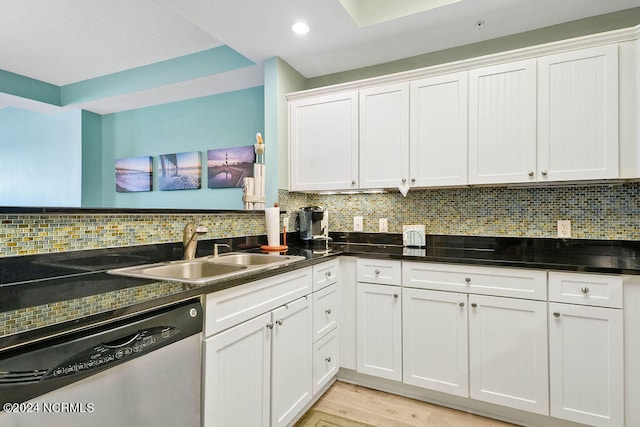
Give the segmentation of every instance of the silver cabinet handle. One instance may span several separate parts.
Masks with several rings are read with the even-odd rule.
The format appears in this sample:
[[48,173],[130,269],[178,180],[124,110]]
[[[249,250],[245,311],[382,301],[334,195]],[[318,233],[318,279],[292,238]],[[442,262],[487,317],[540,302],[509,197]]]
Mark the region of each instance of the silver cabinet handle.
[[464,279],[466,283],[470,283],[471,282],[471,278],[469,277],[467,277]]
[[477,306],[477,303],[473,303],[470,305],[474,308],[478,307]]
[[330,363],[332,359],[330,358],[332,357],[326,357],[325,360],[327,363]]
[[554,317],[558,318],[562,315],[558,312],[554,312],[553,315]]
[[583,287],[582,289],[581,287],[581,292],[585,294],[588,294],[590,290],[589,289],[588,287]]
[[548,174],[549,173],[545,170],[543,170],[542,172],[541,170],[541,175],[543,176],[547,176]]
[[325,309],[325,313],[328,315],[330,315],[332,311],[331,309],[327,309],[326,311]]
[[274,325],[274,323],[272,322],[270,322],[266,324],[266,328],[271,329],[273,329]]
[[377,269],[374,271],[375,275],[379,275],[380,273],[380,271],[381,270]]
[[280,326],[283,324],[283,320],[281,319],[279,319],[275,321],[276,324]]
[[465,303],[461,301],[462,302],[460,302],[457,304],[461,307],[464,307],[465,305]]
[[528,174],[528,176],[532,177],[536,174],[532,171],[530,171]]
[[394,299],[396,299],[400,296],[399,295],[394,293],[393,296]]

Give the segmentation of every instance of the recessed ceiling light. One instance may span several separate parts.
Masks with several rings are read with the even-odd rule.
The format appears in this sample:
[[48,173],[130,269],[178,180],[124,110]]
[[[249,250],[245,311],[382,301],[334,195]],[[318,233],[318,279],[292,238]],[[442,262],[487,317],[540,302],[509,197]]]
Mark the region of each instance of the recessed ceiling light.
[[296,33],[297,34],[306,34],[310,29],[308,25],[306,23],[302,22],[298,22],[291,26],[292,31]]

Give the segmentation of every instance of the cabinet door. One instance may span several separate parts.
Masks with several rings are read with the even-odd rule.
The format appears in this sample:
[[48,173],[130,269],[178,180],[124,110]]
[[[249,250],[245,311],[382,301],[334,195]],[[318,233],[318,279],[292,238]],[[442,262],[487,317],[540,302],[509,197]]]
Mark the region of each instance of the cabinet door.
[[548,181],[618,178],[619,155],[618,150],[618,45],[610,45],[542,57],[538,61],[539,78],[538,151],[538,181]]
[[313,293],[313,342],[315,342],[332,330],[338,326],[338,286],[335,284]]
[[290,189],[294,191],[341,190],[358,188],[358,92],[353,92],[342,93],[302,100],[292,101],[289,105],[290,131],[290,154],[289,159]]
[[403,383],[464,397],[468,397],[468,388],[467,295],[444,292],[404,288],[402,313],[403,321]]
[[340,364],[340,346],[339,329],[337,328],[330,332],[317,342],[313,344],[313,395],[316,396],[337,374]]
[[357,371],[362,373],[398,381],[402,381],[401,301],[400,297],[402,289],[398,286],[357,283]]
[[536,182],[536,63],[534,59],[471,70],[469,74],[469,184]]
[[401,186],[408,186],[409,156],[409,91],[408,84],[404,83],[366,89],[360,91],[360,162],[359,166],[360,178],[360,188],[395,188]]
[[547,308],[545,302],[486,296],[469,295],[469,324],[470,390],[470,398],[545,415],[549,415],[548,384],[547,323]]
[[270,426],[270,389],[271,355],[270,334],[267,325],[270,324],[271,314],[267,313],[206,339],[204,347],[203,425],[208,427],[257,426]]
[[468,107],[467,72],[428,78],[411,82],[410,89],[410,186],[423,187],[467,184],[467,113]]
[[620,426],[624,424],[623,335],[623,314],[621,310],[565,304],[549,303],[549,322],[551,416],[595,426]]
[[[272,375],[271,426],[285,426],[298,414],[311,399],[312,389],[312,344],[311,340],[312,318],[310,298],[304,297],[273,311],[272,366]],[[245,406],[245,411],[251,406]]]

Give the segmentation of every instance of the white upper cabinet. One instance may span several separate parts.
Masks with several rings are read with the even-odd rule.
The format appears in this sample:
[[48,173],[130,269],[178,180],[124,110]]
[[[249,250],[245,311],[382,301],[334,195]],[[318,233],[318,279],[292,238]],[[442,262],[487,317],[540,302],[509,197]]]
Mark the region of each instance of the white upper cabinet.
[[360,162],[359,167],[361,188],[393,188],[401,186],[407,186],[409,181],[409,88],[407,83],[403,83],[360,90]]
[[538,107],[538,181],[544,181],[619,178],[618,133],[618,45],[609,45],[541,57],[538,61]]
[[475,184],[536,182],[536,60],[526,60],[470,70],[469,75],[469,184]]
[[463,72],[422,79],[410,83],[410,141],[409,146],[410,186],[423,187],[467,184],[467,73]]
[[396,188],[402,189],[470,185],[494,185],[636,178],[640,175],[640,159],[635,116],[638,102],[635,68],[638,54],[625,41],[615,42],[604,35],[602,40],[590,41],[574,39],[446,64],[290,95],[290,190],[309,191]]
[[343,190],[358,188],[358,91],[349,92],[292,101],[289,105],[290,145],[289,167],[290,171],[290,191]]

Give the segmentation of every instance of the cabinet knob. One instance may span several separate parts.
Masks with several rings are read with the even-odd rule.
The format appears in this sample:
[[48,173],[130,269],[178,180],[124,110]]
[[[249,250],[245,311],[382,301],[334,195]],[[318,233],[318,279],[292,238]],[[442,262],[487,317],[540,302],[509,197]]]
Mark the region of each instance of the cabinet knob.
[[266,328],[271,329],[273,329],[274,325],[274,323],[272,322],[270,322],[266,324]]
[[352,185],[356,185],[356,181],[354,180],[352,180],[351,183]]
[[380,271],[381,270],[377,269],[374,271],[375,275],[379,275],[380,273]]
[[554,317],[558,318],[562,315],[558,312],[554,312],[553,315]]
[[331,277],[332,274],[331,271],[328,271],[324,274],[326,274],[326,277]]
[[462,302],[460,302],[457,304],[461,307],[464,307],[465,305],[465,303],[461,301]]
[[328,309],[324,311],[327,313],[325,314],[330,315],[332,311],[331,309]]
[[470,305],[474,308],[477,308],[477,303],[473,303]]
[[415,183],[416,181],[416,179],[415,178],[411,178],[411,183]]
[[396,299],[400,296],[399,295],[394,293],[393,296],[394,299]]
[[406,178],[402,178],[402,182],[403,184],[406,183],[407,179],[406,181]]
[[282,326],[283,322],[283,320],[281,319],[279,319],[275,321],[276,324],[280,326]]
[[536,174],[532,171],[530,171],[528,174],[528,176],[532,177]]
[[326,357],[325,360],[327,363],[330,363],[332,359],[330,358],[332,357]]
[[469,277],[467,277],[464,279],[466,283],[470,283],[471,282],[471,278]]
[[581,292],[584,294],[588,294],[590,290],[589,289],[588,287],[583,287],[582,289],[581,287]]
[[545,170],[543,170],[542,172],[541,170],[541,175],[543,176],[547,176],[548,174],[549,173]]

